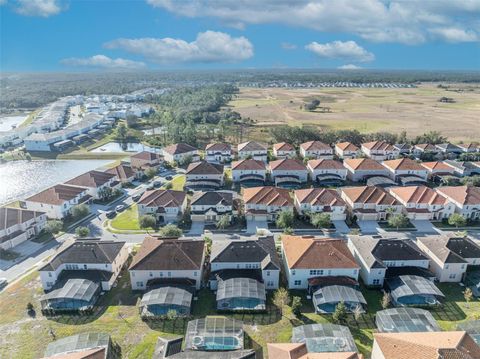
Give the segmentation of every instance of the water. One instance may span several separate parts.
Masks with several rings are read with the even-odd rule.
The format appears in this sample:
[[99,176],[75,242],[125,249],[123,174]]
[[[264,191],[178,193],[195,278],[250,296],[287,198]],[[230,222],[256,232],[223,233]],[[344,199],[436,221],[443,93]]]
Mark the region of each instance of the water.
[[17,126],[23,122],[28,116],[26,115],[19,115],[17,116],[12,116],[0,117],[0,132],[2,132],[12,130],[12,126]]
[[106,144],[89,151],[92,152],[140,152],[145,151],[156,152],[160,152],[161,150],[160,148],[156,148],[141,144],[142,143],[124,143],[114,142],[110,142]]
[[104,166],[113,161],[109,160],[57,160],[53,161],[49,160],[43,160],[39,161],[14,161],[0,164],[0,205],[14,201],[23,199],[41,191],[53,185],[64,182],[85,172]]

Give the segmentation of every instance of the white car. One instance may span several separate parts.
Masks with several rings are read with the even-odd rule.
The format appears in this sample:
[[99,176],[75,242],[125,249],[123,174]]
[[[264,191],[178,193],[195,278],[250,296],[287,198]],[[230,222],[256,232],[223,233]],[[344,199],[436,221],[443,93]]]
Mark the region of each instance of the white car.
[[122,212],[125,208],[125,206],[123,205],[118,205],[115,207],[115,211],[118,212]]

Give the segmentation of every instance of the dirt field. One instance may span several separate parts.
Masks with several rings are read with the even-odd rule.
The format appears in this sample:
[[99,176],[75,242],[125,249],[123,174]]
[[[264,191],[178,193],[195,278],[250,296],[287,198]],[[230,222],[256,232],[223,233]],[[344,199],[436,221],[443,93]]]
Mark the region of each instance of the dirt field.
[[[383,131],[398,133],[405,130],[410,138],[431,130],[438,130],[453,142],[480,140],[480,87],[458,85],[463,91],[447,91],[434,84],[422,84],[418,88],[406,89],[382,89],[332,88],[312,89],[242,88],[236,99],[231,102],[230,106],[244,117],[249,117],[257,121],[258,128],[251,134],[253,138],[265,136],[265,127],[283,124],[294,125],[308,124],[330,129],[356,129],[364,133]],[[322,107],[329,107],[331,112],[314,111],[310,112],[301,109],[302,104],[318,98]],[[442,103],[438,101],[442,96],[454,98],[455,103]]]

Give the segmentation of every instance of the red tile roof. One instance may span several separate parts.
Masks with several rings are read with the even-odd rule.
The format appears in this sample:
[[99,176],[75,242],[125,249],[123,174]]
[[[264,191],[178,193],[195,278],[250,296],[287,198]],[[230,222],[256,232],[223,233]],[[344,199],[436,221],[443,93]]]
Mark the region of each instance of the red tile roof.
[[319,188],[310,188],[308,189],[303,189],[295,190],[294,195],[300,203],[308,203],[314,206],[322,205],[323,206],[344,206],[345,202],[341,198],[337,191],[333,189]]
[[109,169],[105,172],[110,173],[115,175],[121,180],[125,180],[130,178],[134,176],[135,174],[131,167],[127,165],[123,164],[121,164],[117,166]]
[[144,160],[151,161],[155,161],[159,160],[163,158],[160,154],[148,151],[143,151],[131,156],[131,158]]
[[290,159],[285,159],[277,160],[269,162],[269,166],[272,171],[280,170],[301,171],[307,171],[307,169],[304,164],[300,161],[295,159]]
[[372,151],[391,151],[395,148],[392,145],[384,141],[373,141],[371,142],[363,143],[362,146]]
[[277,206],[292,206],[293,202],[289,192],[287,189],[266,186],[264,187],[256,187],[248,188],[244,189],[243,196],[244,202],[247,204],[259,204]]
[[337,143],[335,146],[339,149],[343,151],[352,151],[354,152],[359,150],[359,148],[353,144],[349,142],[340,142],[342,143]]
[[94,188],[100,187],[115,177],[115,174],[104,172],[92,170],[76,177],[64,183],[70,185],[80,186]]
[[249,141],[240,144],[239,143],[237,148],[239,152],[242,151],[267,151],[267,148],[263,145],[257,142],[253,141]]
[[282,143],[277,143],[273,145],[273,149],[274,149],[277,151],[295,151],[295,150],[294,146],[290,144],[285,142],[280,142]]
[[232,170],[266,170],[266,166],[265,162],[257,160],[251,159],[243,159],[245,160],[241,160],[232,162]]
[[163,151],[172,155],[186,153],[196,151],[198,150],[194,147],[188,144],[184,143],[179,143],[177,144],[173,144],[169,146],[164,148]]
[[472,186],[443,186],[441,187],[437,187],[436,191],[445,197],[450,198],[454,201],[459,203],[462,205],[480,205],[480,188]]
[[343,164],[347,165],[354,170],[370,171],[373,170],[377,171],[379,170],[383,170],[387,171],[385,167],[380,164],[380,163],[372,159],[368,158],[360,158],[356,159],[345,159]]
[[87,190],[85,188],[60,184],[49,188],[34,195],[26,199],[26,201],[36,202],[54,205],[62,205],[64,202],[69,201],[79,196],[83,192]]
[[389,191],[402,201],[404,203],[408,203],[442,205],[446,203],[446,198],[442,196],[432,189],[428,187],[424,186],[409,186],[405,187],[395,187],[389,188]]
[[210,175],[219,175],[223,174],[224,166],[219,164],[214,164],[204,161],[200,161],[198,162],[194,162],[189,164],[187,168],[186,173],[188,175],[203,175],[201,174]]
[[425,171],[425,168],[420,165],[420,164],[413,160],[408,158],[400,158],[402,159],[397,159],[393,160],[383,161],[383,165],[395,171],[398,170],[408,170],[421,171]]
[[400,204],[391,194],[387,193],[384,189],[380,187],[368,186],[362,186],[358,187],[345,187],[340,190],[354,203],[373,203],[379,205],[398,205]]
[[165,190],[160,189],[154,190],[147,191],[142,195],[140,199],[137,203],[144,205],[148,207],[178,207],[182,206],[186,196],[186,192],[171,190]]
[[328,151],[332,151],[332,148],[328,145],[322,142],[318,141],[310,141],[301,144],[300,147],[306,151],[314,151],[321,150]]
[[431,172],[436,171],[453,173],[454,172],[454,168],[450,166],[446,163],[442,161],[435,161],[431,162],[423,162],[419,164]]
[[309,160],[307,164],[310,168],[315,169],[345,169],[345,168],[341,162],[336,160],[324,159],[317,159],[313,160]]
[[205,148],[206,151],[223,151],[221,152],[227,151],[231,151],[231,147],[230,144],[222,143],[210,143],[212,144],[207,144]]

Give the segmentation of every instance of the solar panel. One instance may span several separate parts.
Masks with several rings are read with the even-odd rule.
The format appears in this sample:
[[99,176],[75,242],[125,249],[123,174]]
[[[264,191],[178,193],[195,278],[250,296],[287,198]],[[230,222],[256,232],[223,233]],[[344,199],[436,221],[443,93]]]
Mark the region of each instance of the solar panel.
[[323,324],[311,324],[300,326],[293,328],[292,343],[305,343],[309,352],[358,352],[357,348],[355,344],[354,339],[348,327],[327,323]]
[[431,314],[431,313],[425,310],[416,308],[391,308],[393,309],[388,309],[377,312],[376,317],[376,323],[377,327],[380,332],[428,332],[441,331],[441,329]]

